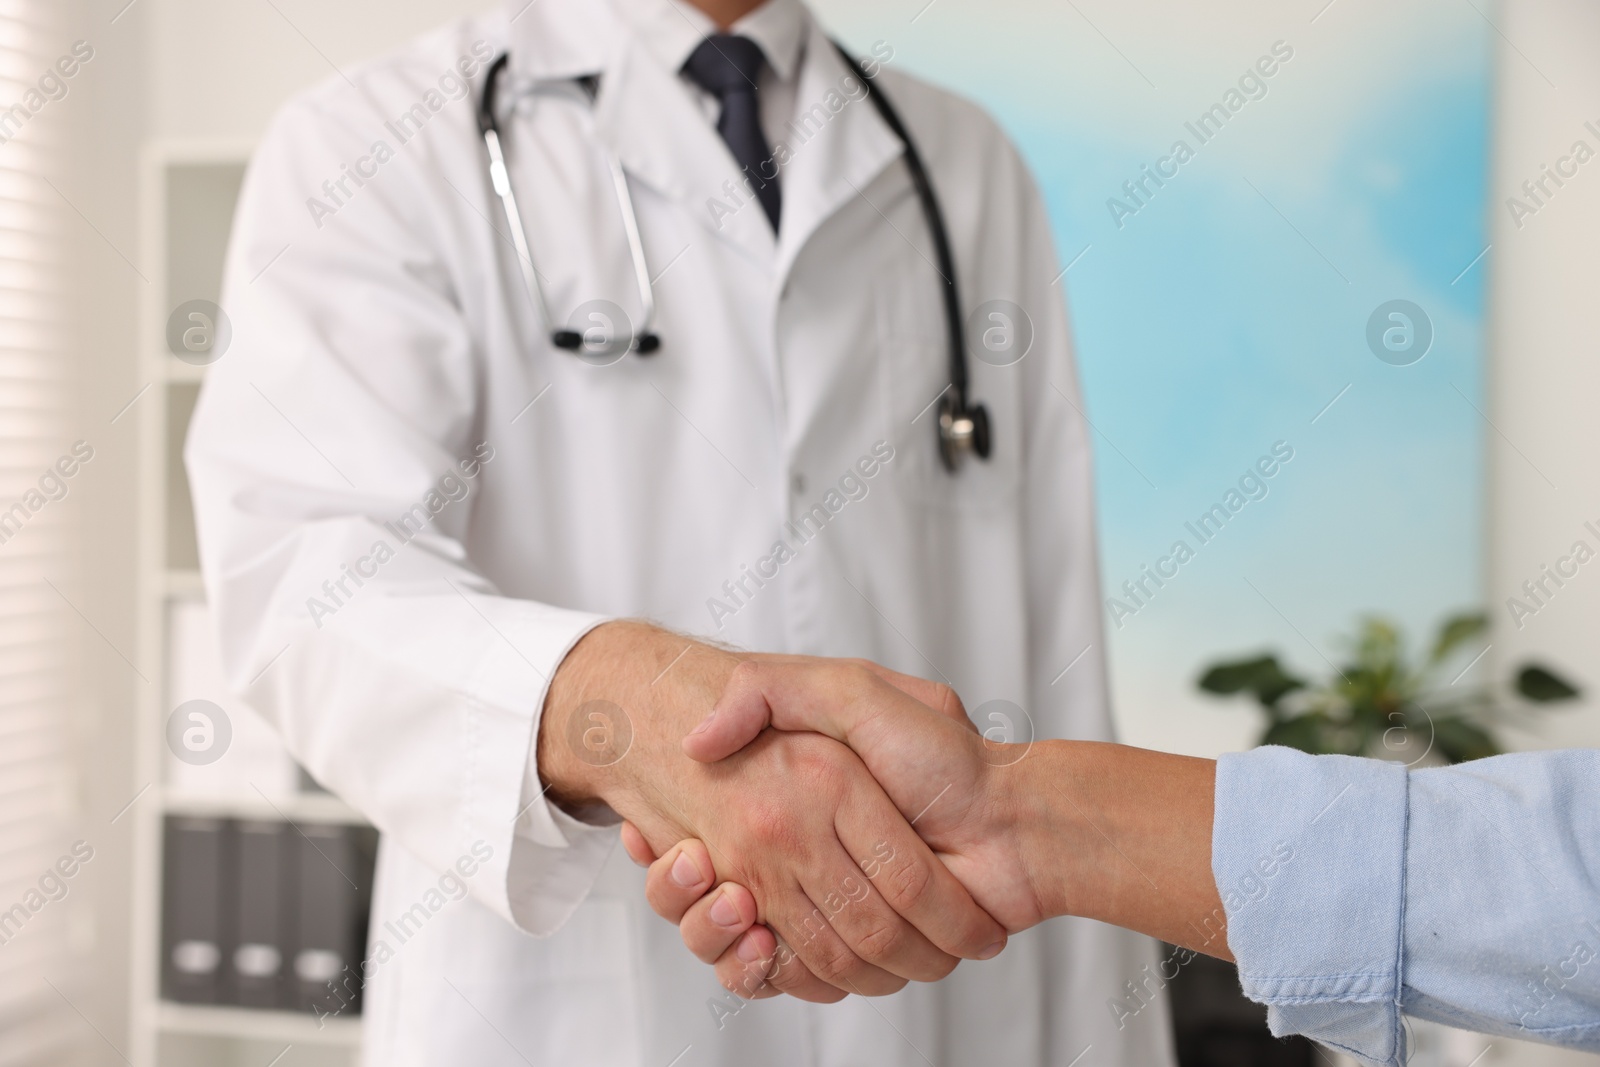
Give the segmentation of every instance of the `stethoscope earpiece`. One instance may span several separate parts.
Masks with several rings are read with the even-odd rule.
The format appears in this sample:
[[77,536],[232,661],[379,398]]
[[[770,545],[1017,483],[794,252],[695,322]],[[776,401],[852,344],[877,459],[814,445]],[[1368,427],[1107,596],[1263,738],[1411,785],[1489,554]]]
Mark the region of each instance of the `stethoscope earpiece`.
[[578,331],[567,329],[554,331],[551,338],[554,346],[569,351],[576,351],[582,347],[583,340],[581,335]]
[[660,348],[661,342],[659,336],[652,332],[646,332],[638,337],[632,347],[634,352],[642,356],[647,356],[654,353]]

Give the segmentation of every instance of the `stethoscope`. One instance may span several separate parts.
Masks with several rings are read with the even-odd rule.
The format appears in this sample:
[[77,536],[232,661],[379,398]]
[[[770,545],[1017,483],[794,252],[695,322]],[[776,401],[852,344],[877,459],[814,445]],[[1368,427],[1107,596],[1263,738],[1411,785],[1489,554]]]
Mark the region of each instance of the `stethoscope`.
[[[962,456],[969,452],[987,460],[991,445],[989,418],[983,404],[967,402],[968,372],[955,267],[943,215],[922,159],[900,117],[860,63],[838,44],[834,45],[861,82],[882,120],[903,143],[905,163],[932,239],[940,275],[951,381],[938,400],[937,441],[941,461],[947,470],[954,473]],[[489,67],[476,119],[486,147],[492,185],[503,205],[524,283],[555,347],[578,354],[584,348],[584,336],[576,329],[555,327],[541,287],[503,151],[495,107],[498,79],[508,64],[509,54],[503,52]],[[625,173],[616,155],[602,148],[625,232],[642,308],[640,325],[628,342],[627,350],[646,357],[660,349],[661,341],[653,329],[656,306],[638,222]],[[588,76],[565,81],[590,105],[598,94],[598,77]]]

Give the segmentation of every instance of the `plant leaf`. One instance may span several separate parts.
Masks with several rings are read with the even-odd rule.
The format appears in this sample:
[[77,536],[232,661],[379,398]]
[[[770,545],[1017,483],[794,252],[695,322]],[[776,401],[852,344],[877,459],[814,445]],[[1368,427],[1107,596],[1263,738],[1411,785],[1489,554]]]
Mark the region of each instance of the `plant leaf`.
[[1475,612],[1459,614],[1447,620],[1440,628],[1430,655],[1430,663],[1437,664],[1444,660],[1465,642],[1485,632],[1489,626],[1486,614]]
[[1265,668],[1276,663],[1274,656],[1266,656],[1247,660],[1230,661],[1214,664],[1203,674],[1198,683],[1202,690],[1221,695],[1231,695],[1247,688],[1255,677]]
[[1518,693],[1528,700],[1539,703],[1557,702],[1572,699],[1580,695],[1580,691],[1562,678],[1538,664],[1529,664],[1524,666],[1517,676],[1515,685]]
[[1282,745],[1315,755],[1332,754],[1358,754],[1350,750],[1350,731],[1341,729],[1319,711],[1276,722],[1270,725],[1261,738],[1260,745]]
[[1456,717],[1435,718],[1433,723],[1434,739],[1434,750],[1450,763],[1458,763],[1498,755],[1501,750],[1490,734],[1482,727],[1464,718]]
[[1271,708],[1287,693],[1305,687],[1304,681],[1285,672],[1273,655],[1265,655],[1258,658],[1220,663],[1209,668],[1197,682],[1202,690],[1221,695],[1231,695],[1249,691],[1264,705]]

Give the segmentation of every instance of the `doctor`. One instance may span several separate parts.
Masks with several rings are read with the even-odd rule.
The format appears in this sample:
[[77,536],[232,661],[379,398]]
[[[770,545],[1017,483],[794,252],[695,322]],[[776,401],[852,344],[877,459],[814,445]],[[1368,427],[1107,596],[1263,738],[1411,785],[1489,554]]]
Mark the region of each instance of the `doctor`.
[[[273,720],[312,775],[369,817],[382,833],[366,977],[366,1063],[656,1065],[1166,1064],[1172,1055],[1161,1001],[1130,1021],[1110,1007],[1157,957],[1147,940],[1071,919],[1011,938],[975,905],[845,746],[813,735],[776,736],[715,767],[690,762],[678,746],[751,650],[859,658],[946,681],[971,698],[981,725],[1017,742],[1033,735],[1109,739],[1086,436],[1046,216],[1021,159],[986,115],[894,70],[894,41],[878,41],[854,68],[798,1],[519,0],[499,15],[459,22],[292,101],[262,139],[238,208],[224,294],[234,342],[209,373],[186,448],[206,575],[233,684]],[[686,836],[705,839],[794,954],[771,986],[797,996],[749,1002],[728,995],[645,904],[642,876],[614,846],[624,816],[660,851]],[[948,260],[915,182],[920,157],[948,230]],[[958,367],[948,344],[953,332],[986,357]],[[848,680],[880,669],[841,660],[820,666]],[[959,290],[959,319],[952,332],[944,299]]]

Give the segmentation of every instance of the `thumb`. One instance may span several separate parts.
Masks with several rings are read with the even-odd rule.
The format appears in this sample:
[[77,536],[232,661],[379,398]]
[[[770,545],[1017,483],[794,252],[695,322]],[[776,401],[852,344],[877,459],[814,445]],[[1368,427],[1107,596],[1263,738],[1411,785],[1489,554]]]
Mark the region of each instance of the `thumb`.
[[749,744],[772,722],[772,710],[766,699],[759,680],[753,678],[752,661],[745,661],[735,669],[713,709],[683,740],[682,747],[685,753],[697,761],[708,763],[726,758]]
[[895,671],[870,660],[860,660],[860,664],[911,698],[941,713],[946,717],[974,732],[978,732],[959,697],[950,685]]
[[902,716],[914,712],[919,718],[932,710],[883,678],[878,672],[859,665],[794,658],[744,661],[734,671],[712,712],[683,740],[684,753],[701,762],[714,762],[737,752],[769,726],[786,731],[811,731],[833,738],[862,753],[875,735],[895,724],[904,724]]

